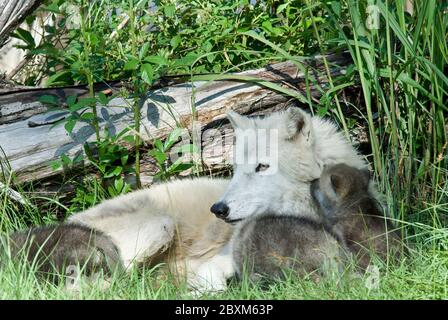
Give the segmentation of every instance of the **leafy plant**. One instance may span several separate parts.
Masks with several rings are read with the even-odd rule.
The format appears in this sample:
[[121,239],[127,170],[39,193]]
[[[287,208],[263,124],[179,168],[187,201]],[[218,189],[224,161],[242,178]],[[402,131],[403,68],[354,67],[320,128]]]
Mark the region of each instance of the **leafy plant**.
[[[179,128],[173,130],[165,140],[163,143],[160,139],[156,139],[154,143],[154,148],[149,151],[149,154],[156,160],[156,164],[159,170],[154,177],[158,180],[166,180],[170,177],[193,167],[195,163],[191,162],[185,162],[185,156],[197,152],[197,148],[192,144],[184,144],[172,150],[175,143],[178,142],[183,130]],[[177,160],[171,163],[169,154],[174,151],[176,154],[180,154]]]
[[[22,47],[30,55],[45,57],[40,78],[48,77],[48,86],[83,83],[92,89],[94,82],[120,79],[129,83],[126,97],[132,97],[134,118],[131,146],[135,149],[131,158],[136,160],[136,174],[138,178],[141,143],[140,135],[140,109],[148,91],[154,83],[164,75],[189,74],[192,80],[211,81],[221,79],[253,82],[292,97],[321,116],[330,115],[336,119],[346,134],[357,121],[367,125],[371,150],[370,156],[381,190],[388,195],[390,208],[396,217],[402,217],[415,211],[426,213],[435,225],[447,220],[430,204],[447,202],[443,191],[447,178],[447,106],[448,79],[446,75],[448,56],[446,37],[448,27],[447,4],[441,0],[413,1],[413,14],[405,10],[406,0],[282,1],[171,0],[145,1],[106,0],[94,2],[79,0],[48,0],[40,10],[47,13],[55,23],[46,25],[46,31],[42,41],[38,41],[21,28],[14,35],[23,41]],[[301,94],[271,82],[227,73],[263,66],[270,61],[291,60],[306,77],[306,87],[312,85],[322,94],[318,101],[307,91]],[[80,120],[95,128],[98,144],[108,152],[115,152],[112,141],[109,149],[101,145],[101,137],[95,109],[102,98],[91,91],[88,98],[67,101],[67,116],[63,123],[69,133]],[[166,179],[187,167],[170,160],[168,155],[172,146],[169,138],[164,142],[157,139],[148,143],[154,147],[149,154],[155,158],[160,171],[157,178]],[[348,51],[353,62],[340,77],[331,78],[331,64],[324,55],[333,51]],[[321,53],[328,83],[321,84],[321,74],[304,66],[310,55]],[[69,4],[79,9],[80,27],[76,28],[70,22],[76,11],[69,8]],[[356,101],[346,97],[346,90],[360,91]],[[369,28],[365,23],[373,18],[377,19],[380,28]],[[118,170],[108,164],[100,173]],[[38,78],[29,77],[27,85]],[[419,221],[422,213],[412,218]],[[71,159],[63,158],[68,165]],[[353,116],[346,117],[349,110]]]

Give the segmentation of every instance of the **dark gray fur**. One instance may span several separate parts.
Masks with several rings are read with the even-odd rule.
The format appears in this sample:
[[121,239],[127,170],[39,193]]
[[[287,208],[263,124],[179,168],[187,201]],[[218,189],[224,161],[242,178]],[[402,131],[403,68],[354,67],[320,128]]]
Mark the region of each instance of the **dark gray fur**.
[[313,181],[311,188],[312,197],[318,205],[320,214],[327,226],[333,229],[343,241],[344,245],[354,257],[358,267],[364,270],[369,266],[373,254],[384,260],[390,257],[397,257],[403,246],[400,235],[379,203],[369,190],[370,175],[368,170],[361,170],[342,164],[337,164],[324,169],[320,179]]
[[328,255],[328,251],[339,251],[338,236],[323,224],[309,218],[293,216],[284,216],[267,213],[262,215],[243,221],[235,232],[232,243],[233,257],[237,275],[240,279],[245,272],[251,280],[259,280],[261,275],[265,279],[283,279],[286,271],[294,271],[301,275],[317,271],[322,274],[323,269],[330,264],[338,262]]
[[83,274],[89,276],[101,271],[106,275],[110,275],[114,271],[122,270],[123,266],[119,251],[110,238],[101,232],[79,224],[68,223],[52,226],[36,227],[10,234],[6,242],[9,242],[9,251],[11,258],[21,260],[25,259],[30,263],[35,263],[36,269],[39,273],[51,276],[58,274],[65,274],[65,271],[68,266],[78,266],[83,269]]

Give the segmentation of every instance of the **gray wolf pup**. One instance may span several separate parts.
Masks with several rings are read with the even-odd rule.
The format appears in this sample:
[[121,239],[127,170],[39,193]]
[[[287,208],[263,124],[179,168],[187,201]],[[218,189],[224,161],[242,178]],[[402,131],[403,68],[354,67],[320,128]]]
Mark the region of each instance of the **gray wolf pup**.
[[334,230],[343,240],[344,244],[354,257],[357,264],[362,270],[366,270],[371,261],[373,253],[383,260],[387,259],[390,254],[394,255],[398,254],[403,245],[400,235],[378,201],[369,191],[370,174],[368,170],[361,170],[342,164],[326,167],[320,178],[312,183],[311,188],[312,196],[319,205],[319,211],[323,217],[326,224]]
[[250,280],[260,280],[283,279],[286,271],[293,271],[302,276],[318,271],[320,275],[338,271],[342,262],[340,258],[343,254],[338,235],[325,225],[309,217],[281,216],[268,213],[244,220],[236,230],[232,242],[234,264],[238,278],[243,278],[243,273],[247,273]]
[[82,269],[82,276],[89,277],[97,273],[102,272],[106,276],[123,269],[119,251],[110,238],[101,232],[82,225],[72,224],[63,224],[55,226],[51,226],[37,227],[12,233],[5,242],[9,242],[9,254],[12,259],[26,259],[30,264],[34,264],[39,274],[51,278],[56,281],[58,280],[58,275],[66,275],[70,276],[77,270]]

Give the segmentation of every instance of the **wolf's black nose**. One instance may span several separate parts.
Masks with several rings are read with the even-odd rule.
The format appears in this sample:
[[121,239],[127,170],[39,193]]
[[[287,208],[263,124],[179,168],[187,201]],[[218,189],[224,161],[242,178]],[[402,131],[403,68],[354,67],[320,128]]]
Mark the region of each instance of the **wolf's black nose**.
[[214,204],[213,204],[211,208],[210,207],[211,212],[215,214],[218,218],[224,218],[228,216],[229,212],[229,207],[223,202],[218,202]]

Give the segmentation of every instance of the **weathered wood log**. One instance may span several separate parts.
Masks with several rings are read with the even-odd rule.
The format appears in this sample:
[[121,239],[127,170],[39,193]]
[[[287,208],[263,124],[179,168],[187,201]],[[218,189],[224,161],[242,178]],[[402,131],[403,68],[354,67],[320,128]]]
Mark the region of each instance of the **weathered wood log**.
[[31,13],[44,1],[41,0],[0,0],[0,48],[12,31]]
[[[191,130],[194,120],[192,113],[193,107],[197,112],[196,121],[201,124],[200,133],[204,170],[211,171],[221,170],[227,166],[223,159],[229,159],[233,132],[228,125],[223,127],[225,111],[232,109],[245,114],[268,113],[283,107],[294,99],[253,83],[229,81],[217,81],[209,83],[203,82],[185,83],[150,91],[141,109],[142,117],[141,134],[144,141],[151,144],[154,138],[164,138],[178,125]],[[62,171],[52,169],[51,162],[64,154],[72,156],[82,151],[83,143],[94,140],[94,130],[89,124],[80,122],[76,125],[72,134],[68,134],[62,125],[51,128],[54,121],[62,118],[67,114],[65,110],[46,112],[47,107],[38,101],[38,97],[44,94],[55,94],[62,100],[71,94],[84,94],[85,88],[62,88],[58,89],[22,90],[9,94],[0,92],[0,145],[4,151],[18,182],[29,182],[53,177]],[[125,128],[133,125],[132,100],[128,98],[118,97],[111,100],[107,106],[98,106],[101,128],[107,128],[113,133],[119,132]],[[265,68],[241,73],[263,79],[282,83],[290,89],[300,90],[304,95],[306,83],[304,76],[293,63],[286,62],[271,65]],[[345,55],[327,56],[332,66],[331,70],[332,77],[339,75],[349,63],[349,58]],[[321,59],[311,60],[306,67],[314,74],[320,86],[324,86],[328,81],[322,74],[323,67]],[[205,129],[220,128],[224,135],[220,141],[211,135],[204,134]],[[143,165],[143,176],[151,176],[154,172],[153,166]],[[309,88],[312,96],[316,97],[320,95],[321,89],[313,86]],[[222,150],[221,154],[216,154],[216,150]],[[216,149],[218,143],[223,145]],[[147,178],[144,182],[151,182]]]
[[[49,110],[49,106],[39,102],[40,97],[47,95],[50,95],[56,98],[60,103],[63,106],[68,96],[73,95],[79,98],[88,96],[88,88],[82,84],[78,86],[74,86],[42,89],[44,88],[23,87],[14,87],[8,86],[0,87],[0,125],[17,122],[21,120],[25,120],[33,116],[33,115],[44,114]],[[118,91],[123,86],[118,82],[114,82],[107,84],[99,83],[94,86],[95,92],[111,90],[109,91]]]

